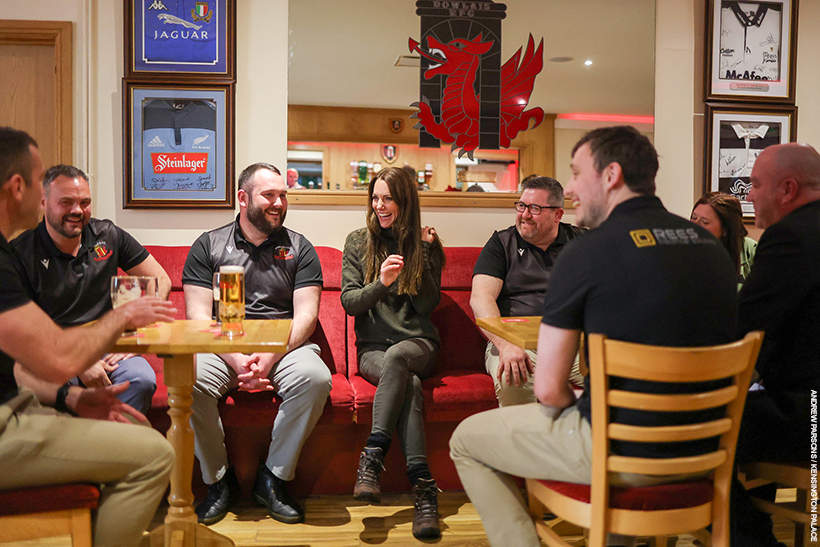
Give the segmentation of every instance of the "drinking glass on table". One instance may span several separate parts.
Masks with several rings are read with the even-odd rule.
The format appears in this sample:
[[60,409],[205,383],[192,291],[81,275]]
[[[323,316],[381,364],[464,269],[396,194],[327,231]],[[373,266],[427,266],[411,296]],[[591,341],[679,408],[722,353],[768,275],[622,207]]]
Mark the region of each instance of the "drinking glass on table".
[[219,295],[218,317],[221,325],[221,335],[229,338],[244,335],[243,322],[245,315],[244,266],[221,266],[218,273]]
[[221,276],[220,272],[215,272],[213,275],[212,287],[213,297],[213,309],[216,310],[216,325],[221,325],[221,321],[219,312],[220,292],[220,286]]
[[[117,308],[129,302],[145,296],[157,296],[158,292],[158,282],[156,277],[144,276],[115,276],[111,278],[110,292],[113,308]],[[126,330],[122,336],[133,336],[137,330]]]

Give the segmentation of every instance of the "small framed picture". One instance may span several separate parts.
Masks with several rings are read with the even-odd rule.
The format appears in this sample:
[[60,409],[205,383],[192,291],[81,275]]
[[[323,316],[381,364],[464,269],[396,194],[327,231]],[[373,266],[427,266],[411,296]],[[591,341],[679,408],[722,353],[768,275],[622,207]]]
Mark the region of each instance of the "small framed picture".
[[717,104],[707,103],[706,113],[707,119],[706,151],[704,156],[706,160],[705,191],[721,191],[737,197],[741,202],[744,217],[754,217],[754,205],[746,200],[751,185],[750,176],[757,156],[768,146],[796,141],[796,123],[797,107],[782,105],[762,106]]
[[233,160],[234,152],[234,84],[152,84],[125,81],[124,86],[124,208],[234,208]]
[[709,0],[706,20],[708,45],[705,80],[707,101],[723,100],[780,102],[794,104],[795,98],[797,9],[799,0],[736,1]]
[[233,81],[235,77],[235,41],[236,9],[235,0],[125,0],[125,21],[126,77],[159,78],[164,73],[175,73],[175,78],[201,78],[204,74],[213,78]]

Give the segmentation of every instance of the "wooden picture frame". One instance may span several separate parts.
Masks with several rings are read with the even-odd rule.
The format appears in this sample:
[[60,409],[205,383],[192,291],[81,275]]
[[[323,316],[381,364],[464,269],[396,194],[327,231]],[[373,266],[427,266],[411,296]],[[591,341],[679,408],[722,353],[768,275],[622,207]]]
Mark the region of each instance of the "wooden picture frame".
[[740,200],[744,218],[754,218],[753,204],[745,200],[752,183],[749,179],[756,157],[768,146],[795,141],[797,132],[797,107],[789,105],[736,105],[707,103],[706,114],[705,187],[704,192],[719,191],[731,194]]
[[797,51],[797,26],[798,0],[751,0],[742,2],[723,0],[711,0],[707,3],[706,26],[707,40],[705,82],[705,96],[707,101],[756,101],[794,104]]
[[236,0],[124,0],[125,16],[125,71],[127,79],[142,78],[166,81],[170,74],[176,80],[207,78],[211,80],[235,81],[236,53]]
[[124,208],[234,208],[234,83],[195,84],[191,83],[163,84],[125,80],[123,88],[124,104]]

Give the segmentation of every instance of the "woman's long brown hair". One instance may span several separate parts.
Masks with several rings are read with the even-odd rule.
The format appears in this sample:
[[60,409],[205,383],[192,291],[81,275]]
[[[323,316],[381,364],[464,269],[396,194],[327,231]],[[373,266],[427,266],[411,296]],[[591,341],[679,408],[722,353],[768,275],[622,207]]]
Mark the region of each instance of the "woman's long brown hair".
[[741,254],[745,237],[748,233],[743,223],[741,205],[739,200],[732,195],[720,192],[710,192],[703,195],[694,205],[693,209],[702,204],[709,205],[713,210],[720,221],[722,230],[722,236],[720,240],[728,252],[734,263],[737,275],[740,276]]
[[[398,244],[398,253],[404,258],[404,266],[397,280],[398,286],[398,294],[416,295],[420,286],[424,264],[419,198],[416,183],[403,168],[391,167],[383,170],[371,180],[368,189],[367,228],[367,236],[364,254],[365,277],[368,284],[379,278],[381,265],[388,255],[387,245],[377,215],[372,206],[374,186],[378,180],[382,180],[387,184],[392,198],[398,207],[398,214],[391,227],[393,236]],[[440,238],[434,234],[434,241],[429,249],[444,264],[444,255]]]

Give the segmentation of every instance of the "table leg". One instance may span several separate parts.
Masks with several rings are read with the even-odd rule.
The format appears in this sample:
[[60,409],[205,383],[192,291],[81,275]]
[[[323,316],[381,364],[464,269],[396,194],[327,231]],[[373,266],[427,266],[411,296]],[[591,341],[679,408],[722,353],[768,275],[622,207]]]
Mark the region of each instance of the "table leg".
[[234,547],[233,541],[197,523],[197,518],[193,508],[194,497],[191,488],[194,454],[194,434],[190,426],[192,398],[191,394],[195,378],[194,356],[189,354],[164,356],[164,380],[168,390],[169,415],[171,419],[171,425],[166,436],[176,452],[176,457],[170,480],[169,508],[164,525],[157,528],[143,541],[143,545],[172,547],[217,546]]

